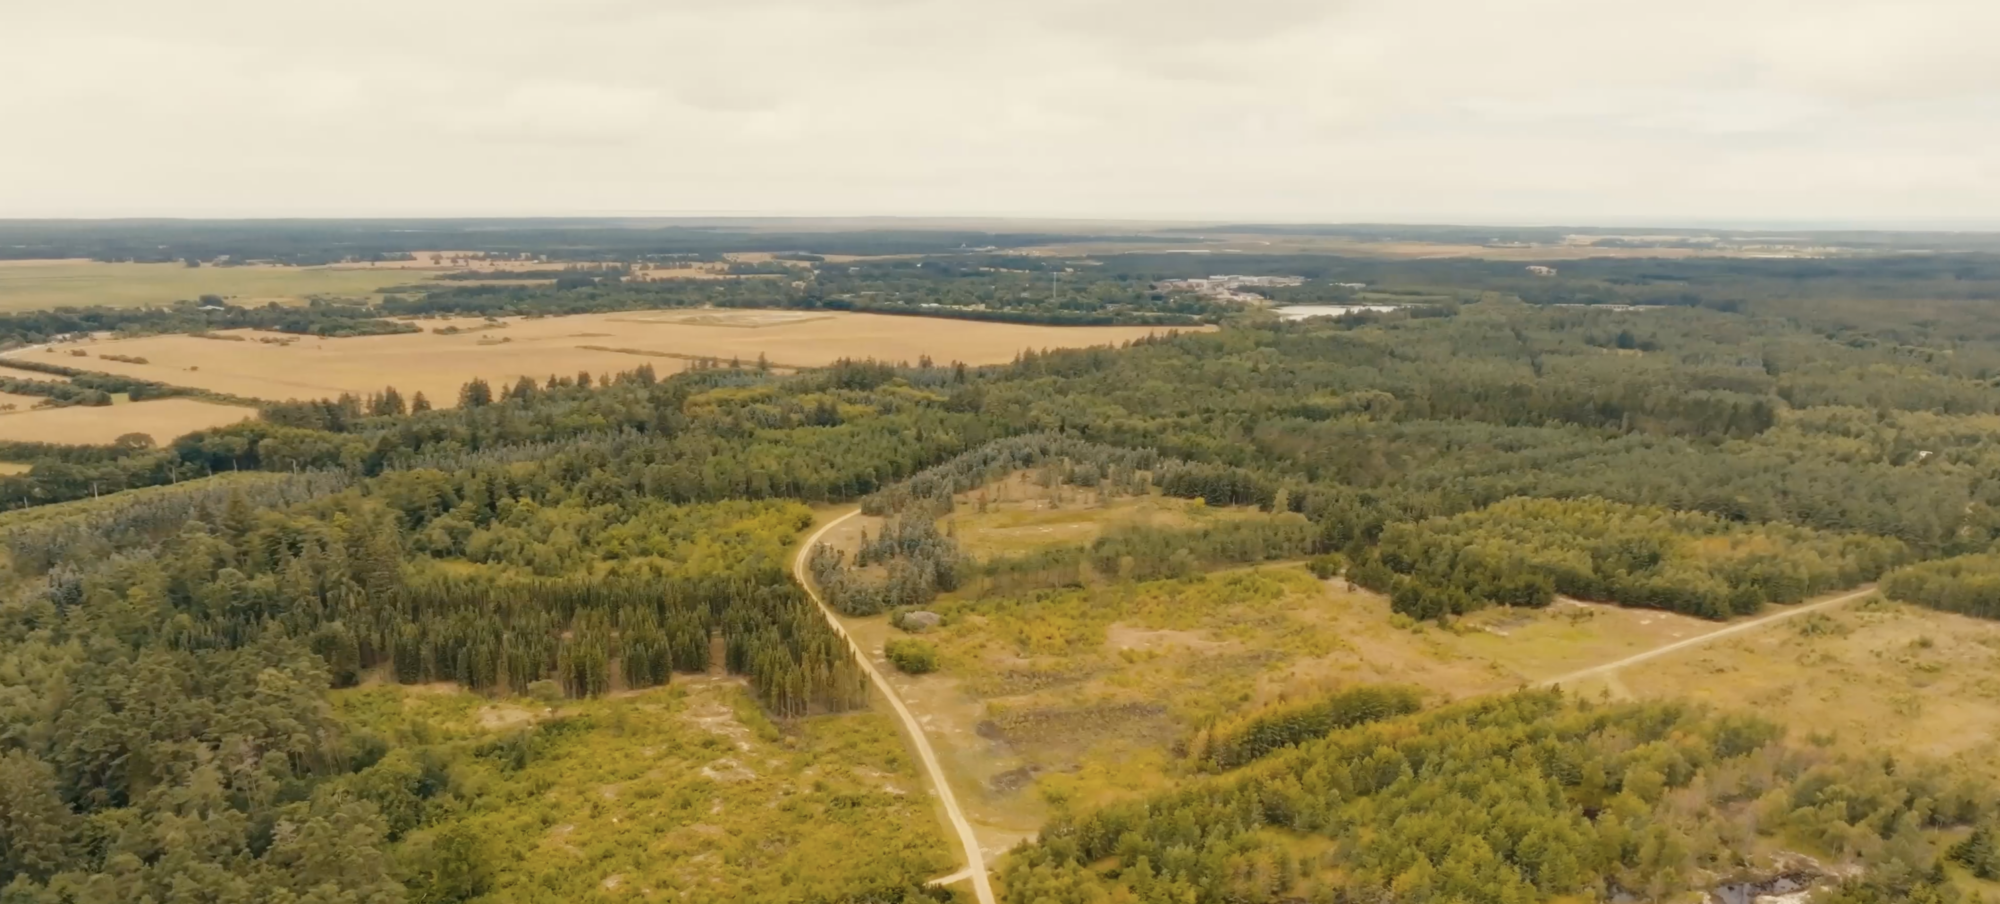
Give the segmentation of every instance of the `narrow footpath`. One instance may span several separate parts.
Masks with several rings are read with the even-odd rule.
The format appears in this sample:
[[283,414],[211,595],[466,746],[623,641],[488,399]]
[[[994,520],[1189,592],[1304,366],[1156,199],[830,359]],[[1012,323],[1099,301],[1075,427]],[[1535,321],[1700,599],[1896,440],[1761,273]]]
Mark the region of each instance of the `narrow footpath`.
[[984,856],[973,830],[961,809],[931,744],[914,716],[877,668],[868,653],[849,634],[810,580],[808,565],[811,550],[829,530],[860,513],[857,509],[828,522],[808,537],[796,556],[793,565],[794,577],[821,611],[836,633],[846,640],[857,661],[899,718],[929,781],[936,791],[963,848],[966,866],[958,872],[934,881],[935,884],[945,884],[970,877],[978,904],[996,904]]

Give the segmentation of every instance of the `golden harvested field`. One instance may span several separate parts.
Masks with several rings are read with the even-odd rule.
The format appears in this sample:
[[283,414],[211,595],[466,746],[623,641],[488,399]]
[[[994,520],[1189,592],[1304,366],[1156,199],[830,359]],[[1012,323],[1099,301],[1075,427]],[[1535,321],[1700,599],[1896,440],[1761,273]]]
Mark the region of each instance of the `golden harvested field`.
[[[510,383],[524,375],[541,381],[552,374],[611,374],[650,364],[661,374],[679,371],[701,356],[753,363],[761,352],[773,366],[822,366],[844,357],[914,362],[927,353],[941,366],[955,360],[973,364],[1005,363],[1022,350],[1122,343],[1160,331],[1150,327],[1051,327],[852,313],[740,310],[635,311],[631,312],[511,320],[488,330],[480,319],[419,321],[425,333],[336,339],[300,338],[287,345],[175,335],[81,342],[48,352],[19,351],[8,357],[30,356],[77,367],[270,400],[323,398],[346,392],[365,394],[393,385],[407,397],[421,390],[436,406],[455,404],[460,385],[475,377]],[[145,358],[147,365],[103,360],[105,353]],[[466,331],[444,336],[434,330],[454,326]],[[236,331],[248,339],[269,338],[250,331]],[[71,357],[72,349],[86,350],[88,357]]]
[[105,263],[81,260],[13,261],[0,266],[0,312],[34,311],[66,306],[142,307],[195,299],[204,294],[217,294],[237,304],[298,303],[313,295],[355,297],[376,295],[388,287],[411,284],[426,279],[428,275],[385,269],[323,267],[309,268],[269,265],[189,268],[180,264]]
[[0,413],[0,440],[95,445],[107,444],[128,433],[147,433],[160,445],[193,431],[235,423],[256,416],[254,409],[177,398],[152,400],[96,407],[76,406]]
[[[45,397],[0,392],[0,413],[24,412],[47,400]],[[11,371],[5,375],[13,375]]]

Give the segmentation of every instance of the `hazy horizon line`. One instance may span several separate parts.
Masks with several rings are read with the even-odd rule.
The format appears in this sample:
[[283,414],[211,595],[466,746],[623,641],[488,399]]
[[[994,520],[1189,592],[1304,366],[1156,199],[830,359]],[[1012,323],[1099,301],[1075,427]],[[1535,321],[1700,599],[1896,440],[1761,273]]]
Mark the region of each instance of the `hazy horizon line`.
[[1769,230],[1786,229],[1825,232],[1925,232],[1974,233],[2000,232],[2000,218],[1814,218],[1646,217],[1536,217],[1466,218],[1411,216],[1369,216],[1346,218],[1100,215],[1055,214],[809,213],[736,211],[663,212],[659,211],[517,212],[469,211],[425,212],[287,212],[210,211],[166,213],[142,212],[40,214],[30,215],[0,214],[0,223],[231,222],[452,221],[570,221],[753,222],[1044,223],[1161,228],[1296,227],[1347,228],[1387,227],[1557,229]]

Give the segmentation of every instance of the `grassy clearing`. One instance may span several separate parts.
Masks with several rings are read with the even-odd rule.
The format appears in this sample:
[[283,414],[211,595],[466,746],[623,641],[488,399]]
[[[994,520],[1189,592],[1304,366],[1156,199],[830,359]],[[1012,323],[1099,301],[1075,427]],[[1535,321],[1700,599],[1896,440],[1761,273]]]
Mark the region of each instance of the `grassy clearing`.
[[[474,753],[453,758],[454,781],[477,790],[446,818],[413,834],[408,845],[445,832],[481,838],[494,871],[489,900],[559,902],[617,898],[756,902],[825,899],[948,873],[954,868],[921,783],[889,719],[867,712],[776,725],[765,719],[737,681],[683,678],[670,687],[547,708],[537,701],[494,701],[445,686],[380,686],[335,692],[335,706],[348,724],[403,743],[457,745]],[[532,727],[533,739],[517,758],[511,739]]]
[[380,295],[384,289],[421,282],[429,275],[389,269],[298,267],[267,265],[189,268],[181,264],[110,263],[65,260],[12,262],[0,269],[0,312],[34,311],[67,306],[142,307],[195,299],[204,294],[220,295],[236,304],[299,303],[313,296],[367,297]]
[[1140,496],[1100,497],[1094,490],[1056,485],[1043,487],[1032,472],[1021,472],[982,488],[955,496],[955,513],[949,521],[962,550],[977,559],[1034,552],[1061,546],[1086,546],[1110,530],[1128,527],[1192,529],[1219,520],[1264,516],[1251,507],[1207,507],[1198,501],[1153,494]]
[[[941,672],[917,677],[890,672],[890,680],[925,723],[970,813],[994,849],[1035,830],[1055,805],[1092,803],[1160,789],[1182,770],[1172,749],[1198,725],[1238,706],[1281,695],[1296,682],[1293,669],[1350,650],[1317,611],[1339,603],[1301,567],[1281,567],[1223,573],[1195,580],[1075,589],[991,602],[940,600],[947,625],[924,636],[939,648]],[[865,647],[879,654],[886,642],[904,635],[879,618],[846,620]]]
[[1822,615],[1816,614],[1659,660],[1577,688],[1587,695],[1652,698],[1686,697],[1726,707],[1757,711],[1782,721],[1802,739],[1830,745],[1882,747],[1902,754],[1945,759],[2000,780],[2000,762],[1991,757],[1993,738],[2000,735],[2000,623],[1870,599]]

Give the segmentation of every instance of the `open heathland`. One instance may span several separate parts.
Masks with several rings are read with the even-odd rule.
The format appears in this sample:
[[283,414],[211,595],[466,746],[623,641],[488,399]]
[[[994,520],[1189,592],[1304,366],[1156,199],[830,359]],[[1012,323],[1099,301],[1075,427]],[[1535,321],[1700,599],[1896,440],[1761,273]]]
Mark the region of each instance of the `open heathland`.
[[[1165,331],[1147,327],[1067,327],[959,321],[836,312],[694,310],[508,319],[492,322],[477,318],[417,321],[423,332],[330,339],[234,330],[209,336],[169,335],[63,344],[62,351],[82,349],[89,357],[31,351],[11,353],[83,368],[276,401],[371,393],[393,385],[406,397],[422,391],[436,406],[455,404],[460,386],[474,377],[509,385],[523,375],[536,380],[579,373],[609,374],[647,365],[668,374],[704,359],[753,365],[761,355],[771,367],[817,367],[845,358],[916,363],[926,356],[942,367],[957,360],[974,365],[1004,363],[1026,350],[1119,344]],[[106,359],[105,355],[144,358],[145,364]]]
[[[417,861],[444,847],[468,847],[484,868],[476,877],[491,901],[560,902],[617,898],[765,902],[840,899],[862,888],[893,895],[911,886],[909,877],[943,875],[953,868],[920,776],[913,771],[892,721],[864,711],[775,724],[734,679],[694,677],[664,688],[554,706],[535,699],[490,699],[445,686],[365,687],[335,693],[334,708],[349,728],[394,743],[396,750],[350,780],[351,794],[379,801],[399,836],[398,854]],[[425,783],[442,770],[452,786],[440,793]]]

